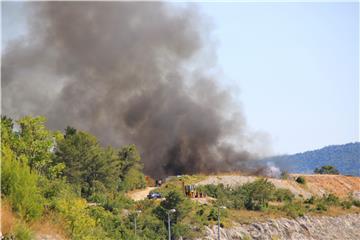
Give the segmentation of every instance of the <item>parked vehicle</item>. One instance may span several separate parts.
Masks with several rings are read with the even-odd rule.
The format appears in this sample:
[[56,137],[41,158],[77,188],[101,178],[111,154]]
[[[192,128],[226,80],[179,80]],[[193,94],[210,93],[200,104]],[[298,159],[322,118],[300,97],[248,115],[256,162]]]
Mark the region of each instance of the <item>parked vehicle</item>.
[[157,199],[162,198],[161,194],[157,192],[151,192],[153,193],[149,193],[147,197],[149,198],[147,199]]

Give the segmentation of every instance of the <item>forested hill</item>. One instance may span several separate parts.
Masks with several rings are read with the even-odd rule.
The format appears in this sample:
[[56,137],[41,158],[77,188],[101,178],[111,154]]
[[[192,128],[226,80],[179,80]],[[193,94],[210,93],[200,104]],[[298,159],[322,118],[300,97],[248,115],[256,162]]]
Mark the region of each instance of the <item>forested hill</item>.
[[285,155],[277,156],[265,159],[268,162],[270,162],[287,170],[292,173],[312,173],[314,169],[326,165],[330,165],[334,166],[339,170],[341,174],[346,175],[351,175],[360,176],[360,142],[355,142],[342,145],[333,145],[329,146],[316,150],[299,153],[292,155]]

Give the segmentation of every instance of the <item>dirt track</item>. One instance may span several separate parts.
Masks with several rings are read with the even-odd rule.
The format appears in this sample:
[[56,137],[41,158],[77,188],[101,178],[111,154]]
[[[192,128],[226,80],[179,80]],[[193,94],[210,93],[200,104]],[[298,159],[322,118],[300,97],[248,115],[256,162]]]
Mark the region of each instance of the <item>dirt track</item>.
[[139,201],[145,199],[149,193],[151,191],[157,188],[155,187],[146,187],[148,188],[137,190],[135,190],[127,193],[126,195],[130,198],[135,201]]

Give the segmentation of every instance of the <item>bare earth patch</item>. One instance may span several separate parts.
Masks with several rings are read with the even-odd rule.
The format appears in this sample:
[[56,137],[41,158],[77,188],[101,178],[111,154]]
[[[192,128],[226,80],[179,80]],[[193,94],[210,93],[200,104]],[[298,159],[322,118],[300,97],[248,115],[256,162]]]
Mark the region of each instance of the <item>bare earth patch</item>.
[[135,201],[139,201],[147,198],[147,195],[153,190],[157,188],[158,187],[147,187],[144,189],[139,189],[126,193],[126,195],[130,198]]
[[[317,196],[321,196],[324,194],[332,193],[342,198],[346,198],[350,194],[357,198],[359,196],[360,198],[360,177],[349,176],[335,175],[316,175],[296,174],[292,174],[289,180],[271,178],[267,178],[278,188],[283,188],[288,189],[297,196],[303,196],[305,199],[313,195]],[[255,181],[258,177],[253,176],[231,175],[212,175],[201,181],[195,185],[199,185],[216,184],[214,185],[222,184],[225,186],[233,187],[242,185],[249,182]],[[306,183],[305,185],[296,183],[294,179],[298,176],[302,176],[305,177]]]

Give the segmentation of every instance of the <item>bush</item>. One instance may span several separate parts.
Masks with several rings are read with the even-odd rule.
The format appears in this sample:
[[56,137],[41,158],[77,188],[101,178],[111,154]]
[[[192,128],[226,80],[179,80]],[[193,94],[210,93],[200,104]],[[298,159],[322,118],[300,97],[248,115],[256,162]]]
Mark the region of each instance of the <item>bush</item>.
[[67,224],[66,228],[70,234],[72,239],[98,239],[105,235],[101,228],[97,227],[95,219],[92,218],[87,210],[87,205],[85,200],[80,198],[66,198],[57,200],[56,204],[56,208],[64,218]]
[[[274,198],[275,190],[276,190],[274,185],[266,179],[258,179],[256,181],[244,184],[243,186],[232,189],[224,187],[222,184],[216,185],[206,185],[199,188],[199,191],[205,192],[209,196],[213,197],[217,199],[218,204],[223,205],[229,208],[233,208],[238,209],[245,208],[249,210],[264,210],[268,205],[268,201]],[[281,199],[292,199],[293,195],[289,192],[285,190],[280,190],[277,197]]]
[[212,184],[207,185],[198,187],[198,190],[205,193],[209,196],[215,198],[219,198],[231,195],[231,193],[228,188],[225,188],[223,184],[216,185]]
[[323,166],[320,168],[316,168],[314,171],[314,173],[319,174],[337,174],[335,175],[339,174],[339,172],[334,166],[326,165],[327,166]]
[[125,176],[124,180],[121,185],[121,189],[125,191],[144,188],[146,187],[146,182],[144,174],[139,170],[135,168],[130,168],[126,175]]
[[307,204],[314,204],[315,200],[315,198],[316,197],[312,196],[311,197],[305,200],[304,203]]
[[275,197],[276,201],[282,202],[283,201],[291,202],[294,198],[294,194],[288,189],[279,188],[281,189],[277,189],[274,194],[274,199]]
[[305,210],[301,204],[302,203],[291,203],[289,202],[283,206],[282,210],[289,216],[295,218],[300,216],[300,217],[304,216]]
[[333,194],[329,193],[331,194],[325,195],[323,196],[321,200],[322,201],[327,205],[333,205],[335,206],[340,204],[340,201],[338,197]]
[[321,202],[317,204],[315,209],[320,212],[325,211],[327,211],[327,206],[323,203]]
[[171,209],[175,209],[176,211],[177,212],[171,214],[172,216],[172,222],[175,223],[180,220],[184,218],[191,209],[191,200],[188,199],[183,196],[183,194],[177,191],[171,191],[166,195],[165,200],[162,201],[159,206],[154,209],[154,212],[156,216],[160,219],[164,221],[164,223],[167,223],[167,212]]
[[243,199],[236,196],[235,196],[232,202],[232,208],[237,209],[241,209],[245,208],[245,204]]
[[153,216],[150,211],[148,214],[144,213],[139,216],[138,221],[139,230],[139,234],[142,238],[140,239],[155,240],[161,240],[165,239],[167,235],[167,231],[163,222],[159,219],[154,216]]
[[350,201],[345,201],[341,202],[341,205],[343,209],[350,209],[352,206],[352,202]]
[[2,177],[1,182],[1,191],[7,198],[10,202],[14,211],[18,212],[25,220],[30,220],[38,218],[42,215],[43,209],[44,198],[41,196],[40,191],[37,185],[38,181],[38,175],[35,173],[30,171],[30,168],[27,164],[26,159],[16,160],[11,150],[5,146],[2,146],[2,162],[1,173]]
[[172,230],[172,234],[174,238],[179,239],[177,238],[182,237],[186,239],[191,239],[191,238],[194,234],[192,230],[189,225],[178,223],[173,226],[171,230]]
[[14,231],[14,235],[15,239],[24,240],[30,240],[34,239],[34,235],[33,233],[25,224],[21,223],[17,225],[16,226]]
[[14,227],[14,231],[10,233],[7,233],[1,236],[3,240],[17,240],[15,239],[24,240],[30,240],[34,239],[34,235],[32,231],[29,229],[25,223],[19,223]]
[[353,199],[352,202],[353,205],[357,207],[360,207],[360,200]]
[[300,177],[297,177],[295,181],[300,184],[305,184],[305,182],[306,182],[304,177],[302,176],[298,176]]
[[114,199],[107,198],[105,204],[104,202],[103,207],[107,210],[111,211],[115,213],[119,213],[120,210],[126,208],[130,208],[133,204],[134,203],[133,200],[132,200],[121,193],[117,193]]
[[269,200],[273,198],[273,195],[275,190],[275,186],[270,182],[266,179],[260,179],[253,182],[244,184],[240,189],[240,193],[243,197],[244,199],[244,203],[245,207],[249,210],[262,210],[267,207],[268,203]]
[[208,216],[207,217],[208,221],[217,221],[218,216],[217,211],[217,209],[213,208],[211,208],[211,209]]
[[95,220],[98,227],[99,229],[100,227],[105,231],[101,234],[104,234],[101,239],[105,239],[107,237],[110,239],[135,239],[133,235],[133,229],[134,228],[130,229],[126,225],[126,223],[120,216],[116,215],[100,206],[93,206],[89,208],[89,215]]

